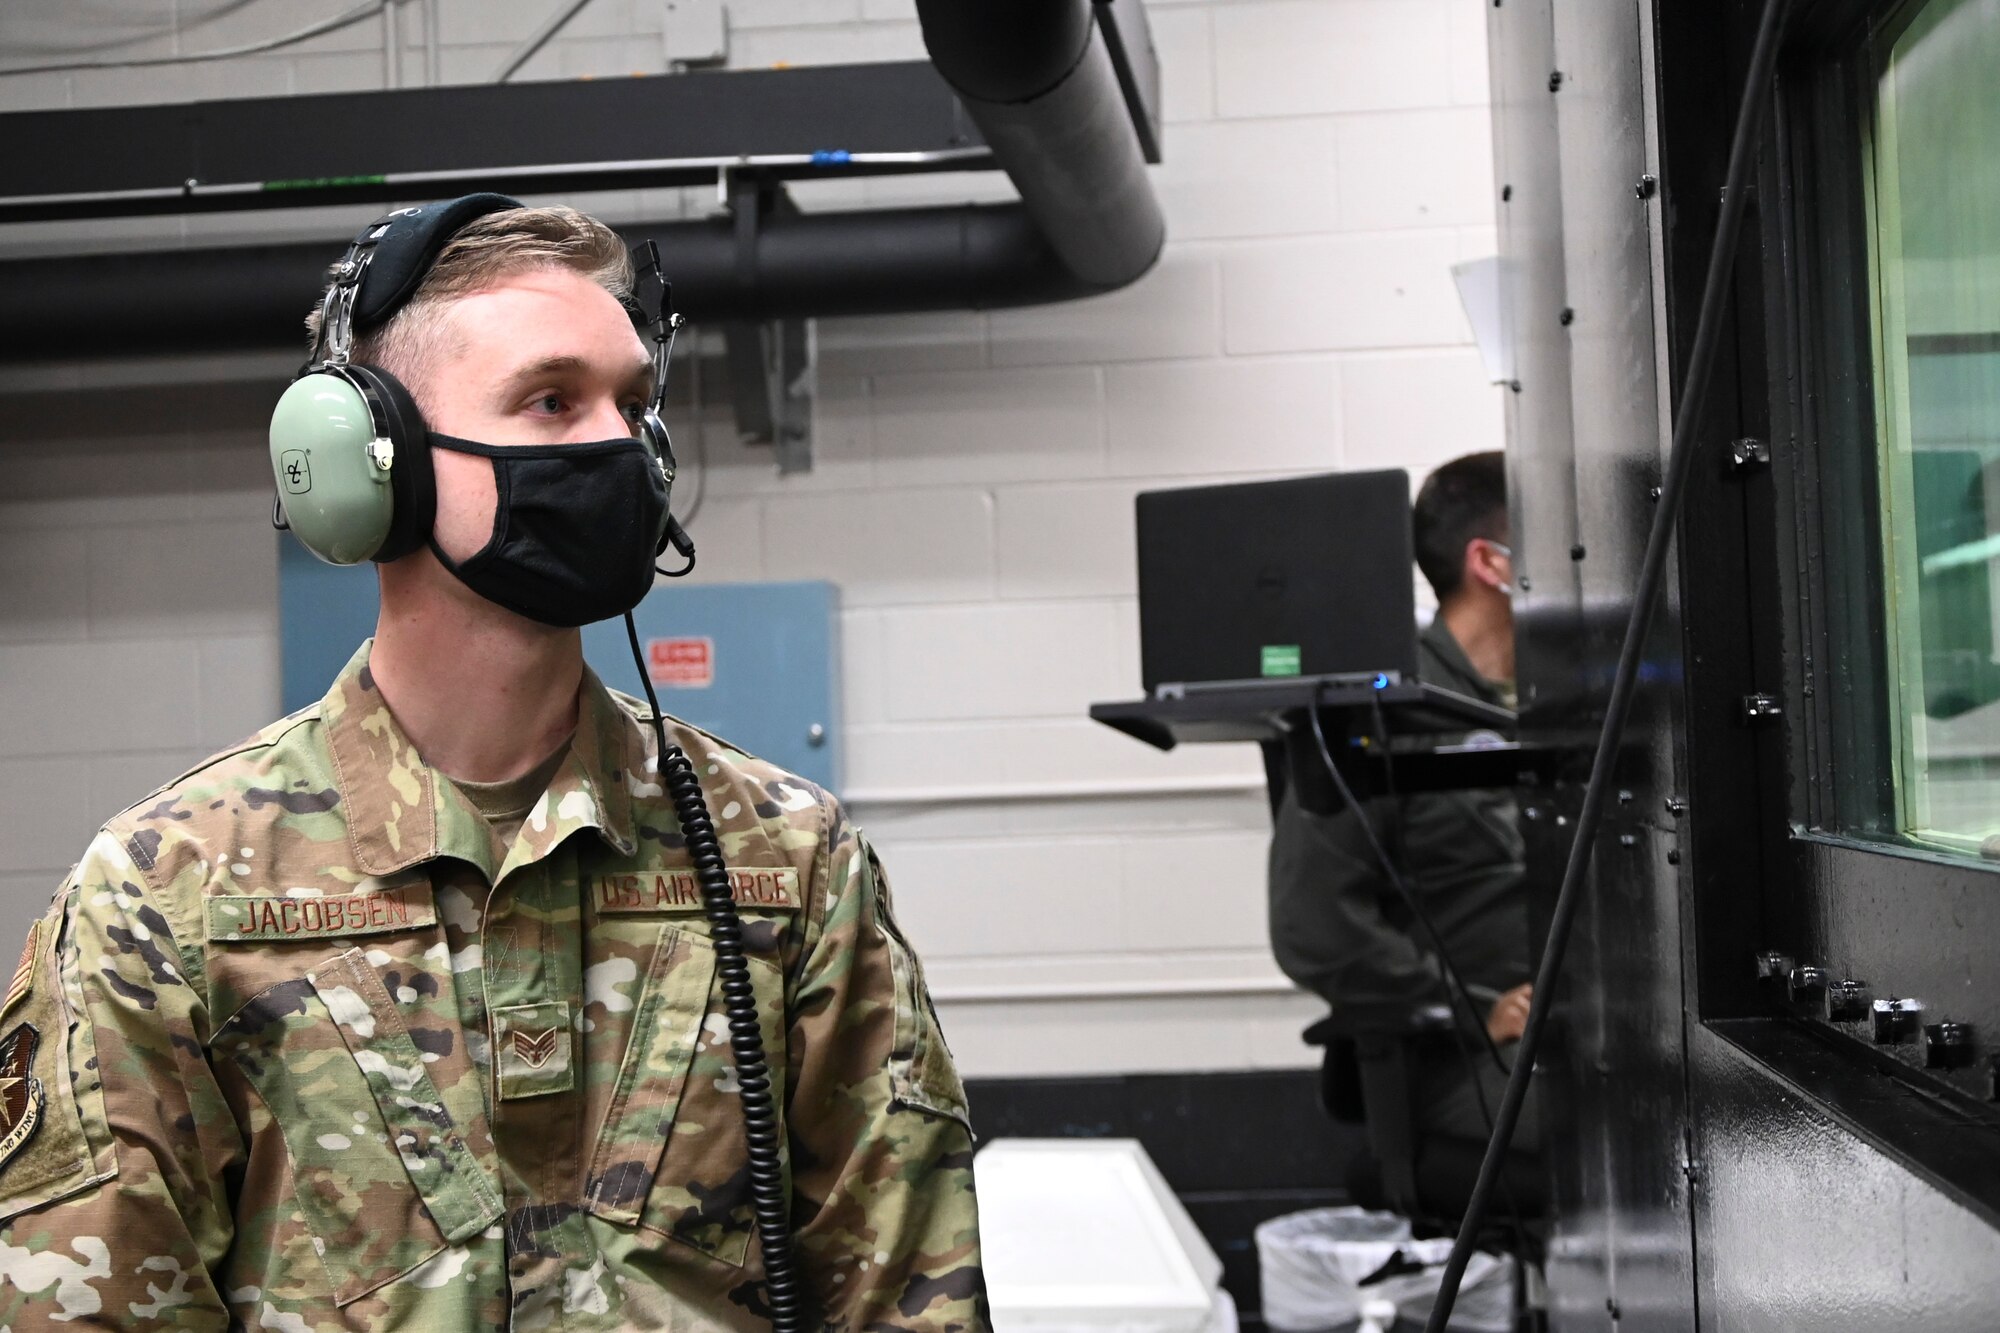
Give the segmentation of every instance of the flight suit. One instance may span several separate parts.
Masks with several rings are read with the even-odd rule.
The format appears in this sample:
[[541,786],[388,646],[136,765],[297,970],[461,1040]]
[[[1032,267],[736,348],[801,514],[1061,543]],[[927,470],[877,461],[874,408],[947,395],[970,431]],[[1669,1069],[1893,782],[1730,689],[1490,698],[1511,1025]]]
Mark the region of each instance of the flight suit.
[[[365,644],[322,700],[196,769],[107,824],[33,931],[0,1018],[0,1326],[198,1329],[754,1329],[768,1326],[748,1188],[745,1134],[709,930],[677,821],[661,786],[646,708],[585,676],[571,750],[508,846],[404,735],[369,677]],[[979,1330],[987,1326],[964,1093],[872,850],[826,792],[671,718],[666,723],[703,782],[737,900],[785,1133],[797,1255],[828,1329]]]

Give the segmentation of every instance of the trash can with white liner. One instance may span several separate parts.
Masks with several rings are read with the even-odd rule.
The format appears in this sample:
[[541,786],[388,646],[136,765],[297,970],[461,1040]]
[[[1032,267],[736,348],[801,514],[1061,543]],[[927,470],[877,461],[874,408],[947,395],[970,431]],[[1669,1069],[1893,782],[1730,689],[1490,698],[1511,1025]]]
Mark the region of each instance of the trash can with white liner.
[[[1410,1221],[1395,1214],[1349,1207],[1311,1209],[1267,1220],[1256,1228],[1262,1292],[1261,1313],[1268,1326],[1279,1333],[1325,1333],[1353,1328],[1371,1301],[1388,1302],[1405,1322],[1423,1323],[1435,1301],[1452,1239],[1413,1240]],[[1506,1261],[1483,1251],[1472,1254],[1448,1327],[1455,1333],[1508,1333],[1514,1322],[1513,1271]]]
[[1236,1333],[1235,1305],[1219,1287],[1222,1265],[1138,1142],[1125,1139],[995,1139],[978,1153],[974,1163],[985,1271],[995,1333]]

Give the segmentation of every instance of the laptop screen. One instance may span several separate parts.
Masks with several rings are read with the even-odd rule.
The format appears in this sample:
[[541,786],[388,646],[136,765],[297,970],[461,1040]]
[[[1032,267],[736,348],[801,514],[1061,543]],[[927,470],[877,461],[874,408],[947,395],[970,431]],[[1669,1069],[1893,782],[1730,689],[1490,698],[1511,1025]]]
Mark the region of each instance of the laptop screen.
[[1141,493],[1136,502],[1142,679],[1149,694],[1163,684],[1201,684],[1321,675],[1357,676],[1384,673],[1409,681],[1417,675],[1417,642],[1409,479],[1403,470],[1384,470]]

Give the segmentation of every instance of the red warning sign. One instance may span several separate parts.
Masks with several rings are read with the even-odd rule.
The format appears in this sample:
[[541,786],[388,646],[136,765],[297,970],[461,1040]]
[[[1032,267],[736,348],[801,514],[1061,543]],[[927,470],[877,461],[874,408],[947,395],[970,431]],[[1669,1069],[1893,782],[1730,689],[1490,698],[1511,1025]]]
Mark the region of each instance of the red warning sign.
[[648,674],[656,685],[681,688],[709,688],[714,682],[714,651],[712,639],[707,637],[649,639],[647,643]]

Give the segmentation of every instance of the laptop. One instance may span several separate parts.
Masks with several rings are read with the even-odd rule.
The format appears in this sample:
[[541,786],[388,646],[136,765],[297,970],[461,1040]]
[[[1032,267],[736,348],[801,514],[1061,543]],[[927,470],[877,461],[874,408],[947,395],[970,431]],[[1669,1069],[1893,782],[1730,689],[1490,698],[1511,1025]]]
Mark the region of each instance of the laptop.
[[1149,696],[1166,697],[1207,687],[1314,677],[1415,681],[1418,659],[1409,481],[1403,470],[1382,470],[1140,493],[1136,505],[1142,679]]

